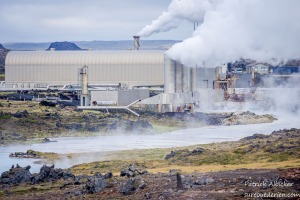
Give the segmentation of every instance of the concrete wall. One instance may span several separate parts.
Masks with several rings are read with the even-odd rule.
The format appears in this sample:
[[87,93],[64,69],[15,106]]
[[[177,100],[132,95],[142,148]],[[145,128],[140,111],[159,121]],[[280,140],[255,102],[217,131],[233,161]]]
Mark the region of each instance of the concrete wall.
[[145,99],[149,97],[149,90],[145,89],[140,89],[136,90],[130,90],[110,91],[91,91],[91,102],[96,101],[112,101],[116,102],[118,106],[126,106],[135,101],[141,99]]
[[145,99],[149,97],[149,90],[140,89],[140,90],[124,90],[119,91],[118,96],[118,105],[121,106],[126,106],[135,101],[141,99],[141,100]]
[[114,102],[118,103],[118,91],[91,91],[91,102],[96,101],[116,101]]
[[199,67],[195,70],[197,70],[197,90],[202,89],[212,88],[211,89],[214,87],[214,80],[216,79],[215,68],[204,68]]

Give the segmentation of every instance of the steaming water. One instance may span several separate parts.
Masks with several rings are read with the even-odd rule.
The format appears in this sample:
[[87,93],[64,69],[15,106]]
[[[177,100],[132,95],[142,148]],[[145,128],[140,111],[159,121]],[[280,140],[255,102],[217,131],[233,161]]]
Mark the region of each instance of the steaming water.
[[105,155],[107,152],[124,150],[156,148],[167,148],[209,143],[216,142],[231,141],[235,141],[255,133],[270,134],[272,131],[287,128],[300,128],[299,118],[295,117],[288,117],[286,116],[272,123],[247,125],[227,126],[212,126],[200,128],[187,129],[174,131],[162,134],[152,135],[124,135],[126,134],[92,137],[68,137],[52,138],[58,142],[27,145],[15,145],[4,147],[0,147],[0,172],[8,170],[13,164],[16,165],[17,163],[21,166],[32,165],[31,173],[38,172],[41,165],[32,163],[36,160],[34,159],[9,158],[9,154],[15,152],[24,152],[30,149],[43,152],[53,152],[62,154],[71,153],[97,153],[99,156],[84,157],[58,161],[55,163],[56,167],[65,168],[71,167],[72,165],[86,162],[90,162],[98,160],[105,160]]

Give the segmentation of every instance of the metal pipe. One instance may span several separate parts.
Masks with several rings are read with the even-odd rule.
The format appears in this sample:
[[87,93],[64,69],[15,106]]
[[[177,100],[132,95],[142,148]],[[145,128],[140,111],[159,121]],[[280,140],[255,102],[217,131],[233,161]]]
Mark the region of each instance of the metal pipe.
[[197,75],[197,71],[196,67],[197,66],[191,68],[191,91],[196,91],[197,89],[197,80],[196,79]]
[[176,80],[175,91],[176,93],[180,93],[183,92],[183,78],[184,80],[183,75],[184,73],[183,72],[184,68],[183,70],[183,65],[179,62],[176,61],[175,76]]
[[164,92],[167,93],[175,93],[175,61],[171,59],[166,56],[165,55],[164,62]]
[[79,109],[94,110],[101,110],[105,109],[103,110],[114,109],[121,109],[126,110],[139,117],[140,117],[140,115],[129,108],[133,105],[141,101],[142,100],[137,100],[135,101],[130,104],[126,106],[80,106],[76,107]]
[[191,83],[190,76],[190,67],[182,65],[182,92],[189,92],[190,90],[190,81]]

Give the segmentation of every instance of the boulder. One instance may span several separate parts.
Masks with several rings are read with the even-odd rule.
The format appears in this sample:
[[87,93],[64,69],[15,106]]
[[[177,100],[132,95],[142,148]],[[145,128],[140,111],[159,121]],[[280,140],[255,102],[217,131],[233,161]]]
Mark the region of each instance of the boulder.
[[12,153],[8,156],[10,157],[25,158],[35,158],[39,159],[43,157],[39,156],[38,156],[37,152],[36,152],[32,150],[27,150],[27,152],[23,153],[25,152],[18,152]]
[[44,138],[42,141],[42,143],[48,143],[52,142],[56,142],[58,141],[53,141],[47,138]]
[[181,177],[180,173],[178,173],[176,174],[177,186],[177,190],[183,190],[182,178]]
[[34,184],[37,184],[43,182],[48,182],[57,180],[62,178],[66,179],[70,178],[74,179],[76,177],[69,171],[71,170],[68,170],[65,172],[61,169],[60,168],[56,169],[55,170],[54,165],[50,166],[43,165],[41,169],[40,170],[39,174],[35,175],[32,180],[33,185]]
[[201,154],[205,152],[205,149],[200,147],[197,148],[193,150],[192,149],[191,155],[197,155]]
[[269,138],[270,136],[269,135],[259,134],[255,133],[257,134],[253,134],[252,136],[245,137],[241,139],[241,141],[252,140],[256,139],[260,139]]
[[92,194],[97,193],[103,190],[103,189],[107,187],[107,183],[103,176],[96,175],[92,177],[89,177],[83,189],[84,194],[85,193]]
[[144,189],[146,186],[146,184],[142,179],[138,178],[132,178],[130,179],[124,183],[118,188],[118,192],[124,195],[129,195],[136,191],[138,191],[140,189]]
[[180,155],[181,156],[190,156],[197,155],[201,154],[205,152],[205,149],[200,147],[197,147],[197,148],[191,151],[187,149],[179,150],[172,151],[168,154],[166,155],[164,159],[166,160],[170,160],[170,159]]
[[19,111],[13,114],[14,117],[18,118],[27,117],[29,114],[27,110],[22,111],[24,112],[19,112]]
[[40,102],[41,107],[42,106],[54,107],[58,104],[57,103],[49,101],[44,100]]
[[14,185],[18,185],[21,183],[28,182],[32,179],[32,175],[29,170],[32,167],[28,165],[28,166],[23,168],[18,165],[16,167],[12,166],[10,170],[2,173],[0,179],[0,184],[3,184],[11,186]]
[[132,165],[129,165],[128,169],[122,169],[120,173],[120,176],[135,177],[136,175],[140,175],[147,174],[148,172],[147,170],[143,169],[136,168],[138,167],[134,164],[130,164]]
[[108,173],[104,175],[104,179],[109,179],[113,177],[113,176],[112,172],[108,172]]
[[194,184],[197,185],[207,185],[215,182],[215,180],[213,178],[209,177],[203,177],[199,178],[198,180],[196,180]]
[[171,151],[170,153],[166,155],[164,159],[167,160],[172,158],[175,157],[176,153],[176,151]]

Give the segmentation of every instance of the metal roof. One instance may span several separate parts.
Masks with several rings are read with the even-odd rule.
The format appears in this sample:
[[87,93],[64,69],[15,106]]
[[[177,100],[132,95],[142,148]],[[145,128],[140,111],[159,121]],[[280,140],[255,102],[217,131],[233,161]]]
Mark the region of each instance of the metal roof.
[[14,65],[19,65],[24,66],[28,65],[32,66],[51,65],[75,65],[79,66],[84,65],[96,65],[103,64],[107,65],[114,64],[119,64],[123,65],[130,64],[156,64],[160,63],[163,64],[164,60],[164,51],[137,51],[126,50],[122,51],[10,51],[6,58],[6,66]]
[[164,82],[164,51],[135,51],[125,50],[123,51],[13,51],[9,52],[6,59],[5,74],[5,79],[6,85],[11,84],[34,83],[57,84],[76,84],[79,80],[79,71],[82,66],[87,65],[88,67],[88,75],[89,83],[94,84],[116,84],[123,83],[129,86],[140,85],[162,85]]

